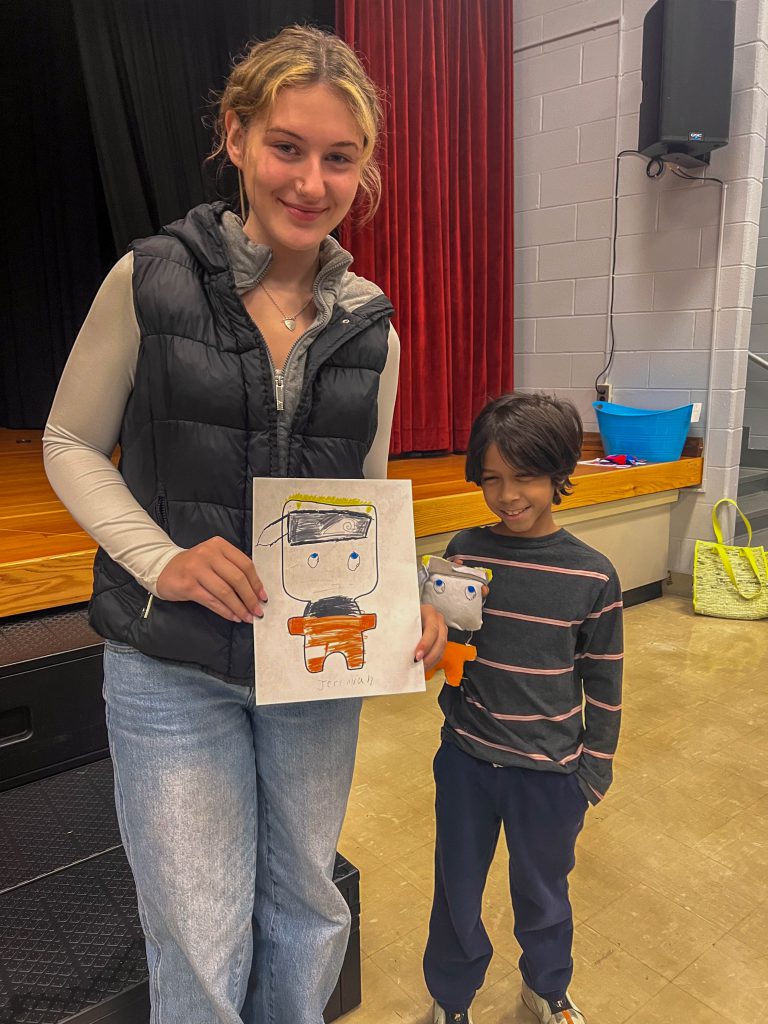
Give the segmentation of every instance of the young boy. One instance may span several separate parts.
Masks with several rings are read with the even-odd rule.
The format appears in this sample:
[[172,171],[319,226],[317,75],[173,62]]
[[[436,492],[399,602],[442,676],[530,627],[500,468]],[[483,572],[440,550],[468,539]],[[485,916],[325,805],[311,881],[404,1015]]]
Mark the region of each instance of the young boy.
[[433,1024],[472,1024],[470,1005],[485,976],[493,950],[481,920],[482,895],[502,824],[510,856],[510,883],[516,937],[521,947],[522,1000],[542,1024],[585,1024],[585,1018],[569,997],[573,924],[566,879],[575,864],[574,846],[588,806],[602,800],[610,784],[620,721],[622,657],[622,597],[618,577],[608,559],[555,524],[551,509],[567,493],[583,440],[582,424],[572,404],[543,395],[509,394],[487,404],[472,427],[466,462],[466,479],[480,484],[486,503],[500,521],[493,526],[463,530],[450,541],[445,557],[494,570],[480,632],[473,637],[479,656],[467,664],[460,688],[445,686],[438,700],[446,718],[435,762],[437,835],[435,892],[424,962],[426,984],[434,999]]

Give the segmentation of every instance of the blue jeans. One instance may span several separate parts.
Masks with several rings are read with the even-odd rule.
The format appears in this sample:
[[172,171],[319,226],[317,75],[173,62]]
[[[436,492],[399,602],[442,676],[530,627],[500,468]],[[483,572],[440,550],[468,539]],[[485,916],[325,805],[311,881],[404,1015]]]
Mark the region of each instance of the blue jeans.
[[121,835],[136,883],[139,912],[146,939],[153,1024],[322,1024],[322,1011],[337,981],[348,939],[349,911],[331,876],[352,777],[361,701],[353,699],[254,707],[253,689],[227,684],[191,666],[147,657],[131,648],[108,642],[105,649],[105,699]]

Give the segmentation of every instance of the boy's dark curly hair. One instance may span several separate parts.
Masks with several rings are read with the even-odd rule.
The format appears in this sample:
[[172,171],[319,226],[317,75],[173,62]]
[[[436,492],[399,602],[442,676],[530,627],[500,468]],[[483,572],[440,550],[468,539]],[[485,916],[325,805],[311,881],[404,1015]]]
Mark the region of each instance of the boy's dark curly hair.
[[549,476],[555,488],[553,504],[560,504],[563,496],[571,493],[572,487],[570,477],[580,456],[583,440],[583,426],[578,412],[571,402],[541,393],[530,394],[510,393],[490,401],[479,414],[472,427],[466,458],[465,480],[480,484],[485,454],[490,444],[495,443],[505,461],[514,469],[533,476]]

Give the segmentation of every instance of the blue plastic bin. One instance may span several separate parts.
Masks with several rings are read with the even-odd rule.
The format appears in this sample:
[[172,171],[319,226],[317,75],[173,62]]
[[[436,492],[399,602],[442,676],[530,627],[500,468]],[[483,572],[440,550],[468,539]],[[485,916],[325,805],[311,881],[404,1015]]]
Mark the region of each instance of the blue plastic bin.
[[693,408],[692,404],[669,410],[652,410],[629,407],[607,402],[594,402],[599,429],[606,454],[624,454],[631,455],[649,462],[666,462],[678,460],[681,456],[688,432]]

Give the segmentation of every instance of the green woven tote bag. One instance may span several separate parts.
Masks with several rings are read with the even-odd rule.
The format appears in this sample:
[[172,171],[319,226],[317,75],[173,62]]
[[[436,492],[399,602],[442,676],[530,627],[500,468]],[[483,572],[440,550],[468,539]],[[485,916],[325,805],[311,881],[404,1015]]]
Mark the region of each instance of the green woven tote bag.
[[[713,508],[712,517],[716,542],[697,540],[695,547],[693,593],[694,611],[699,614],[730,619],[753,619],[768,618],[768,557],[763,547],[751,547],[752,533],[751,525],[734,500],[722,498]],[[748,534],[747,546],[724,545],[718,518],[718,509],[725,504],[733,505],[746,526]]]

